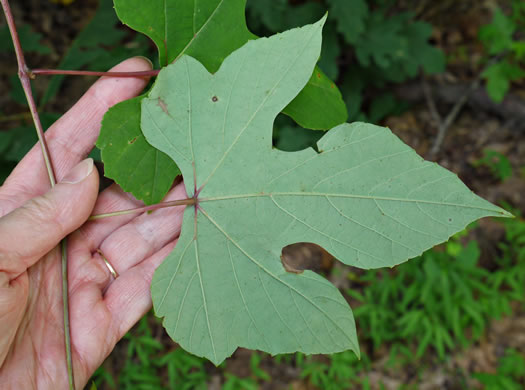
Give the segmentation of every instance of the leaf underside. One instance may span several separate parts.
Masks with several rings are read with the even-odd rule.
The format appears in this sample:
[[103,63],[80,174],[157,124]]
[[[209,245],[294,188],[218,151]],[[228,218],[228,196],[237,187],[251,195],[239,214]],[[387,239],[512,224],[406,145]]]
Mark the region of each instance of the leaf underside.
[[189,197],[198,192],[198,206],[185,209],[182,231],[177,246],[155,273],[152,285],[154,307],[171,337],[188,351],[219,364],[239,347],[263,350],[272,354],[299,351],[307,353],[331,353],[349,349],[359,353],[352,311],[338,289],[322,277],[310,271],[299,274],[286,272],[280,260],[281,248],[295,242],[312,242],[322,246],[342,262],[365,269],[396,265],[447,239],[474,220],[486,216],[509,216],[506,212],[473,194],[455,175],[434,163],[425,161],[386,128],[360,123],[339,125],[318,141],[319,153],[310,148],[299,152],[284,152],[272,148],[272,126],[275,118],[308,82],[320,53],[323,19],[316,24],[249,42],[226,59],[217,73],[212,74],[195,59],[185,56],[161,71],[154,87],[142,104],[142,129],[148,142],[171,157],[181,169]]

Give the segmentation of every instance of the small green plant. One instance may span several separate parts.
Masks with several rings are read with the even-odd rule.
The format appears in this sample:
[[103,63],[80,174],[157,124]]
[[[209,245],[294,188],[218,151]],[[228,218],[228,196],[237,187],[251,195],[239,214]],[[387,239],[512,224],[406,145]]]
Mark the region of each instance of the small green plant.
[[486,86],[489,96],[496,102],[501,102],[504,98],[509,89],[512,82],[523,80],[525,77],[525,40],[523,40],[523,34],[525,27],[525,4],[520,0],[512,0],[512,11],[510,16],[506,15],[501,9],[497,8],[494,13],[492,22],[482,27],[479,33],[479,38],[483,45],[486,53],[488,57],[493,57],[497,60],[492,64],[483,72],[482,76],[486,81]]
[[525,385],[525,358],[522,354],[515,350],[510,349],[506,351],[505,355],[500,360],[496,373],[492,374],[486,373],[476,373],[472,376],[479,381],[483,386],[483,390],[522,390]]
[[491,277],[494,286],[498,288],[502,287],[508,297],[519,302],[525,302],[525,220],[520,215],[519,210],[506,206],[505,208],[514,212],[517,217],[504,222],[505,230],[505,240],[498,245],[502,254],[497,260],[497,269],[493,272]]
[[225,381],[222,387],[222,390],[255,390],[259,389],[257,382],[252,378],[241,378],[234,375],[230,373],[225,373]]
[[493,175],[502,181],[512,176],[512,167],[507,157],[503,154],[499,152],[485,148],[484,152],[484,156],[472,164],[476,167],[481,166],[485,166],[489,168]]
[[325,357],[311,356],[306,357],[303,355],[300,360],[296,358],[296,365],[301,368],[301,378],[307,379],[309,383],[321,389],[332,390],[344,390],[353,388],[360,385],[366,389],[367,380],[365,375],[363,378],[360,374],[365,372],[370,366],[370,361],[367,355],[362,355],[360,360],[349,351],[329,355]]
[[[354,310],[362,334],[367,338],[371,339],[375,348],[387,342],[394,343],[412,343],[417,347],[415,357],[421,357],[429,347],[435,349],[440,359],[444,359],[448,350],[453,350],[458,344],[465,346],[478,339],[483,333],[489,318],[498,318],[511,312],[510,301],[522,298],[522,282],[524,273],[511,259],[501,260],[500,268],[496,272],[491,272],[477,265],[480,253],[477,243],[472,241],[465,246],[460,245],[457,237],[447,244],[444,251],[431,250],[424,253],[419,259],[415,259],[392,270],[369,271],[361,278],[361,282],[367,283],[362,294],[355,291],[348,291],[349,295],[364,303]],[[467,329],[471,335],[467,337]]]

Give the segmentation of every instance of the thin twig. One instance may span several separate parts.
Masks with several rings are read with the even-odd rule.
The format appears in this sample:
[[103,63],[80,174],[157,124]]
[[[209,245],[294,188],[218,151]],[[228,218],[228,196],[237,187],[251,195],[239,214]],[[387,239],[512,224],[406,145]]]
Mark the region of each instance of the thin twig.
[[89,219],[89,221],[92,221],[101,219],[111,217],[126,215],[130,214],[147,212],[170,207],[192,205],[196,204],[196,198],[186,198],[188,199],[177,200],[156,204],[154,205],[131,209],[102,214],[92,215]]
[[506,52],[499,54],[488,61],[485,67],[477,76],[455,104],[445,119],[438,122],[439,123],[438,134],[430,151],[430,156],[435,157],[439,151],[443,142],[448,129],[456,119],[464,106],[468,101],[471,94],[481,86],[481,80],[483,75],[488,68],[493,65],[506,55]]
[[443,122],[441,116],[438,111],[433,98],[431,90],[423,75],[422,80],[422,88],[425,99],[431,115],[433,118],[436,124],[436,126],[441,126],[439,125]]
[[475,79],[456,103],[451,110],[444,120],[439,123],[438,134],[432,147],[430,152],[430,156],[433,157],[438,153],[444,140],[447,130],[456,119],[458,115],[464,106],[467,102],[470,95],[474,91],[479,87],[480,83],[480,79],[479,78]]
[[142,77],[146,78],[147,77],[158,76],[159,70],[142,71],[132,72],[109,72],[87,71],[66,70],[52,69],[34,69],[29,71],[29,75],[33,80],[38,75],[62,75],[85,76],[93,76],[120,77],[118,78],[133,77],[138,78]]
[[[50,183],[51,187],[54,187],[56,183],[56,178],[50,158],[48,149],[45,138],[43,129],[32,93],[28,67],[27,67],[18,35],[8,0],[0,0],[9,28],[16,54],[18,65],[18,73],[31,113],[41,148]],[[71,349],[70,330],[68,295],[67,255],[67,239],[61,240],[62,266],[62,284],[63,316],[65,340],[66,365],[69,385],[70,390],[74,390],[74,380]]]

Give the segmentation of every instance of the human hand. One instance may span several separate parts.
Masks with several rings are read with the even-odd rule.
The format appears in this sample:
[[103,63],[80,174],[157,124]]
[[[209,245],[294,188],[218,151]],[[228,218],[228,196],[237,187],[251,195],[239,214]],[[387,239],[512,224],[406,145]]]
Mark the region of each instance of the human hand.
[[[137,207],[143,205],[114,185],[98,194],[99,177],[91,159],[83,160],[91,150],[98,135],[103,114],[114,104],[137,95],[144,87],[147,81],[137,78],[102,78],[58,121],[45,134],[58,183],[51,191],[40,147],[36,145],[23,159],[0,189],[0,382],[2,389],[67,389],[61,285],[61,272],[59,242],[68,235],[69,298],[72,354],[76,388],[81,389],[121,338],[151,307],[150,285],[153,272],[174,246],[181,228],[183,208],[178,207],[156,211],[148,215],[124,215],[85,223],[90,215]],[[139,58],[132,58],[116,66],[112,71],[138,71],[150,69],[150,64]],[[187,197],[183,185],[179,184],[170,193],[166,199],[179,199]],[[115,280],[98,251],[108,259],[119,275]]]

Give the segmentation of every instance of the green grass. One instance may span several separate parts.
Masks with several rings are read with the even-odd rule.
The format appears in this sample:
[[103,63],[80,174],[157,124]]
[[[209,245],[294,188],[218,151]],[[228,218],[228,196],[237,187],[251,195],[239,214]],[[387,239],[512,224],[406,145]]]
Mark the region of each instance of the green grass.
[[511,314],[511,301],[523,300],[525,280],[525,223],[517,218],[505,222],[506,232],[506,241],[500,244],[501,256],[494,260],[491,270],[479,266],[480,250],[475,240],[462,245],[460,235],[454,238],[442,248],[425,252],[422,256],[390,270],[373,270],[367,272],[356,281],[365,285],[361,292],[351,289],[347,291],[348,295],[361,302],[360,306],[353,310],[362,338],[371,340],[374,350],[385,344],[409,344],[415,347],[415,358],[420,358],[430,349],[436,352],[440,359],[445,359],[448,353],[460,347],[465,348],[483,335],[489,320]]

